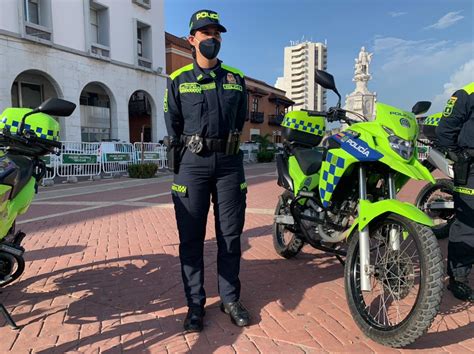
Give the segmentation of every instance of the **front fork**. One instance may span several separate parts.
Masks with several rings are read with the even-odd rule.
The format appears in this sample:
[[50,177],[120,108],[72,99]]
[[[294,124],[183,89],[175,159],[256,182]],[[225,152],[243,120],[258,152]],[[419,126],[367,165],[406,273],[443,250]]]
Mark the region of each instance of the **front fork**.
[[[370,265],[370,252],[369,229],[369,225],[366,225],[359,233],[359,247],[360,269],[360,285],[362,291],[371,291],[372,287],[370,281],[370,276],[374,271]],[[366,173],[365,166],[360,165],[359,168],[359,200],[367,200],[367,194]],[[397,252],[400,248],[400,241],[398,232],[394,227],[390,231],[389,241],[391,249]],[[388,178],[388,190],[390,199],[396,199],[396,190],[394,177],[392,173],[389,173]],[[362,217],[360,203],[359,204],[359,217]]]

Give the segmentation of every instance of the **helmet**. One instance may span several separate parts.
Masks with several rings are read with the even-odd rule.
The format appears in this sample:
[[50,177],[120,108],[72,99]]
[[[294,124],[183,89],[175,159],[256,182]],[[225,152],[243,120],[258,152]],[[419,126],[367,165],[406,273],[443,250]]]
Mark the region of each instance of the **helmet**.
[[311,146],[317,146],[321,141],[325,133],[325,118],[321,116],[311,116],[305,111],[290,111],[285,116],[281,125],[285,128],[283,131],[283,135],[288,141]]
[[[60,124],[55,119],[48,115],[43,113],[36,113],[27,117],[25,123],[25,131],[31,131],[36,134],[37,137],[53,141],[59,141]],[[24,115],[32,111],[30,108],[6,108],[0,116],[0,132],[5,128],[9,130],[13,134],[17,133],[21,124],[21,121]]]

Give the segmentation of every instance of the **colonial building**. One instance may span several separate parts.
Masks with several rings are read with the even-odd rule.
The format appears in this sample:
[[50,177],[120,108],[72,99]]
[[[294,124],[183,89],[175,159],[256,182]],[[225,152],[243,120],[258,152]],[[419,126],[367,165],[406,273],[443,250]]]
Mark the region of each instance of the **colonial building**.
[[143,130],[146,140],[159,141],[166,133],[163,116],[162,101],[166,84],[165,66],[163,0],[2,0],[0,7],[0,111],[9,106],[35,107],[49,97],[59,97],[77,103],[77,108],[71,117],[59,119],[61,126],[61,140],[66,141],[98,141],[112,139],[124,141],[138,141]]
[[[268,134],[271,136],[270,140],[276,143],[281,143],[281,129],[280,125],[283,119],[285,112],[295,103],[285,96],[285,91],[271,86],[262,81],[245,76],[248,98],[248,113],[242,134],[242,141],[251,141],[253,136],[259,135],[264,136]],[[187,40],[180,38],[168,33],[165,34],[166,44],[166,50],[167,72],[169,74],[183,66],[191,63],[193,60],[191,53],[191,48]]]

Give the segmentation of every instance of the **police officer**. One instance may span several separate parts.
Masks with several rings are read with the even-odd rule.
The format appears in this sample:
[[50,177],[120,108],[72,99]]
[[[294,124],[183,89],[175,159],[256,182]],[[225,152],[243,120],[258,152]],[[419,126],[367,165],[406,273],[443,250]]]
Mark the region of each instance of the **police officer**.
[[250,320],[249,314],[240,301],[240,285],[239,277],[241,250],[240,238],[244,224],[247,186],[245,180],[243,165],[243,154],[239,148],[239,139],[247,112],[247,97],[243,72],[224,64],[217,57],[221,43],[221,34],[227,30],[220,24],[218,13],[208,10],[200,10],[192,15],[189,26],[190,32],[188,40],[192,47],[194,62],[179,69],[170,75],[164,102],[165,119],[168,133],[167,141],[169,162],[175,173],[172,194],[180,240],[179,250],[184,288],[187,300],[188,312],[184,322],[184,331],[197,332],[202,330],[205,303],[203,249],[207,219],[211,198],[214,206],[215,227],[218,250],[217,256],[218,286],[222,311],[230,315],[232,322],[239,326],[247,326]]
[[468,284],[468,277],[474,261],[474,81],[456,92],[448,101],[439,124],[436,131],[440,146],[446,149],[450,158],[455,162],[454,167],[454,201],[456,216],[455,220],[450,229],[448,248],[448,274],[450,278],[448,288],[456,298],[465,301],[473,301],[474,297],[473,290]]

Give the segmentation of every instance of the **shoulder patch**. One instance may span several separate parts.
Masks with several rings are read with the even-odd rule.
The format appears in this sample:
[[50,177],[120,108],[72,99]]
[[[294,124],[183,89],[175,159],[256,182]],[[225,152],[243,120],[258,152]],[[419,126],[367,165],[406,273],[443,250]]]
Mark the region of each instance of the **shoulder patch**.
[[221,64],[221,67],[226,70],[230,72],[238,75],[242,78],[244,78],[244,76],[243,72],[235,68],[228,66],[224,64]]
[[178,69],[171,74],[170,75],[171,80],[173,80],[177,77],[183,73],[187,71],[193,70],[193,63],[191,63],[179,69]]
[[452,96],[448,101],[445,108],[443,112],[443,117],[449,117],[451,114],[453,110],[453,108],[458,98],[456,96]]

